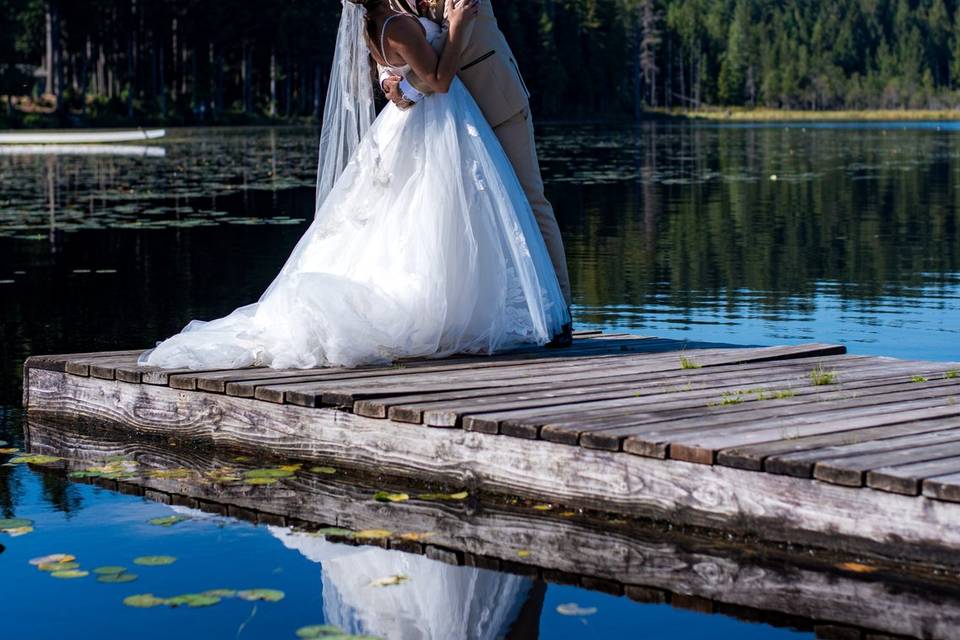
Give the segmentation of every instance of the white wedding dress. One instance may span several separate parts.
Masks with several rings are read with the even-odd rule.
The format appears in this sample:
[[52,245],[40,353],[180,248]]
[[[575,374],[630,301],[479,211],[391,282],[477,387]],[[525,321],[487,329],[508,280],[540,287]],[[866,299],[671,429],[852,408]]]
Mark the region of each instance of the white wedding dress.
[[[139,357],[140,364],[165,368],[226,369],[254,366],[304,368],[385,363],[404,357],[440,357],[456,353],[485,353],[549,341],[570,318],[538,226],[514,172],[495,135],[464,85],[456,78],[447,94],[431,95],[406,112],[388,104],[370,128],[281,271],[259,301],[212,322],[193,321],[180,332]],[[429,39],[438,37],[440,29],[428,20],[421,19]]]

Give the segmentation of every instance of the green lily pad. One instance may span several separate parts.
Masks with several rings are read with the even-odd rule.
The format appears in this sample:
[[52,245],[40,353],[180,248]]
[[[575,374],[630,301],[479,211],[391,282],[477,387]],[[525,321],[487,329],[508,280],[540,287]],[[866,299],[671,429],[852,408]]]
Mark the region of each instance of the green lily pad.
[[148,523],[155,526],[170,527],[182,522],[193,519],[189,516],[183,515],[173,515],[165,517],[160,517],[149,520]]
[[256,486],[261,486],[277,484],[279,480],[275,478],[248,478],[244,480],[244,484]]
[[63,460],[63,459],[55,456],[41,455],[25,455],[14,458],[10,460],[10,464],[28,464],[45,465],[55,463]]
[[232,598],[237,596],[237,590],[231,589],[214,589],[202,592],[203,595],[207,595],[216,597],[221,598]]
[[353,531],[348,529],[335,527],[329,527],[314,531],[312,535],[328,537],[352,537],[354,533]]
[[597,607],[582,607],[576,603],[565,603],[557,606],[556,611],[562,615],[582,617],[589,616],[597,613]]
[[376,579],[370,582],[370,586],[379,587],[394,586],[406,583],[411,579],[407,576],[402,574],[397,574]]
[[268,589],[253,589],[238,591],[236,595],[241,599],[248,601],[260,601],[277,602],[284,599],[285,595],[283,591]]
[[336,469],[332,467],[326,466],[314,466],[309,469],[310,472],[320,474],[332,475],[336,473]]
[[311,625],[299,628],[296,632],[297,636],[305,640],[355,640],[361,638],[361,636],[355,636],[348,634],[341,629],[331,625]]
[[155,556],[144,556],[138,557],[133,560],[134,564],[142,566],[167,566],[176,562],[176,558],[171,556],[159,555]]
[[463,491],[449,494],[439,493],[428,493],[418,495],[419,499],[434,501],[458,501],[466,499],[470,494],[466,491]]
[[93,573],[99,575],[111,575],[120,574],[126,572],[126,567],[120,566],[102,566],[93,569]]
[[90,575],[88,571],[75,569],[68,570],[64,570],[54,571],[48,574],[55,578],[62,579],[74,579],[86,577]]
[[118,573],[105,574],[97,576],[97,581],[102,583],[121,584],[129,583],[137,580],[139,575],[125,572]]
[[28,519],[20,518],[10,518],[6,519],[0,519],[0,531],[8,531],[32,527],[33,521]]
[[378,539],[387,538],[392,535],[392,531],[381,529],[369,529],[358,531],[353,533],[354,538],[363,540],[368,539]]
[[152,594],[139,594],[137,595],[132,595],[125,598],[124,597],[123,604],[130,607],[139,608],[151,608],[165,605],[166,601],[162,598],[158,598]]
[[183,468],[176,468],[174,469],[156,469],[148,471],[146,474],[149,478],[158,479],[183,479],[191,477],[193,473],[191,470]]
[[405,493],[392,493],[384,491],[379,491],[374,494],[374,500],[381,502],[400,502],[409,500],[409,495]]
[[295,471],[289,468],[266,468],[264,469],[255,469],[244,472],[244,478],[249,479],[274,479],[294,476]]
[[164,603],[168,606],[174,607],[185,606],[192,608],[212,606],[221,602],[221,598],[212,595],[200,594],[184,594],[165,599]]
[[78,569],[81,565],[76,562],[54,562],[38,565],[37,567],[40,571],[49,572],[65,571]]

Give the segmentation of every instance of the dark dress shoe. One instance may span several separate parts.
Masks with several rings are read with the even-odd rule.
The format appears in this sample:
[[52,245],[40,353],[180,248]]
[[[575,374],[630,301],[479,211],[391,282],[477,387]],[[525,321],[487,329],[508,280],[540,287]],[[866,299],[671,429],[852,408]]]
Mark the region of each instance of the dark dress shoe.
[[562,327],[560,332],[553,337],[552,341],[547,344],[547,348],[566,348],[572,346],[573,342],[573,332],[572,323],[567,323]]

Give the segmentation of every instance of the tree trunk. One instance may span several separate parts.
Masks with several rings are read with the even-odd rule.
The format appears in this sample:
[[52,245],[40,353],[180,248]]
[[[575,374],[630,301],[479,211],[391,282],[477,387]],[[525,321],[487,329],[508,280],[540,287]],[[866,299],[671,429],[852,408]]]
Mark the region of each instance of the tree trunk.
[[276,96],[276,79],[277,70],[275,50],[271,49],[270,66],[270,102],[269,115],[272,117],[276,117],[277,111]]

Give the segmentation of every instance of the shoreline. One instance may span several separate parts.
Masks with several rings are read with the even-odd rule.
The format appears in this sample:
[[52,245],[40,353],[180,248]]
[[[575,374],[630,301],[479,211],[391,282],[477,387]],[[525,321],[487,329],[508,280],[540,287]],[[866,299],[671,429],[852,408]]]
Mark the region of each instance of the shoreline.
[[738,107],[725,108],[715,107],[707,107],[699,110],[668,109],[662,108],[652,109],[647,112],[661,118],[699,121],[722,122],[884,122],[911,121],[960,121],[960,109],[889,109],[867,110],[826,110],[820,111],[806,110],[758,109]]

